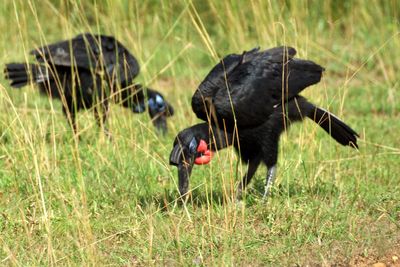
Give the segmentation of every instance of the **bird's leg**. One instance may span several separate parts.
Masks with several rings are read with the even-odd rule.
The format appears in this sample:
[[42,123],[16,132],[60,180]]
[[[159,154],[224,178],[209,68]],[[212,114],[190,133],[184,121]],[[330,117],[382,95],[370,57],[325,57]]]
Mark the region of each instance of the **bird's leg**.
[[276,176],[276,172],[277,168],[276,165],[271,166],[273,167],[268,167],[268,170],[266,180],[265,189],[263,197],[263,199],[266,199],[268,197],[269,193],[269,191],[271,187],[274,182]]
[[77,125],[76,120],[75,114],[71,114],[71,118],[70,120],[71,126],[73,130],[75,136],[79,136],[78,133]]
[[193,167],[194,157],[189,158],[191,159],[186,159],[189,161],[183,161],[179,163],[178,168],[179,186],[179,190],[181,197],[182,200],[184,201],[188,200],[189,194],[188,195],[189,187],[189,178]]
[[244,176],[242,180],[239,184],[237,190],[236,196],[237,200],[241,200],[242,194],[243,191],[254,175],[257,170],[261,160],[258,156],[257,158],[250,160],[248,166],[248,170],[246,174]]
[[107,138],[111,140],[112,138],[112,136],[105,124],[108,116],[109,111],[109,107],[108,103],[105,103],[100,107],[94,109],[94,114],[97,123],[100,128],[103,129],[104,133],[107,137]]
[[76,114],[73,109],[68,109],[67,107],[63,106],[63,112],[65,116],[66,117],[69,124],[73,131],[75,137],[79,136],[78,133],[77,125],[76,120]]

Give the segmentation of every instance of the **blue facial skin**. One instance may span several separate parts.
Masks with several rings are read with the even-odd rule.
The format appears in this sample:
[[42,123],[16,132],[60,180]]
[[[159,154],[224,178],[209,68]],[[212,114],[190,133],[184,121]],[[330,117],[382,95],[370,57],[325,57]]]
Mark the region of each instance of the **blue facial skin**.
[[148,98],[148,111],[150,116],[152,120],[153,125],[162,133],[165,134],[167,131],[167,126],[166,119],[168,115],[167,112],[167,104],[163,97],[161,95],[157,94],[153,94],[152,96]]
[[152,114],[156,115],[158,113],[164,112],[166,108],[166,105],[164,100],[161,96],[157,94],[155,97],[156,98],[149,98],[148,103],[149,108],[151,113]]

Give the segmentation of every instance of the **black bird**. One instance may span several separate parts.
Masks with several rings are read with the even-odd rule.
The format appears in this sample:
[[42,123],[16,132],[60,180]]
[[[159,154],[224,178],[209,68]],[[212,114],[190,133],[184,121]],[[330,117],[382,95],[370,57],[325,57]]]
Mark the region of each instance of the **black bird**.
[[260,52],[259,47],[242,54],[231,54],[222,59],[220,63],[215,66],[202,82],[192,97],[192,108],[197,117],[207,122],[192,126],[182,131],[176,136],[170,156],[170,164],[178,167],[179,185],[180,195],[185,195],[188,190],[189,178],[194,164],[206,164],[211,160],[212,152],[233,145],[240,156],[241,160],[248,164],[248,171],[239,185],[237,194],[238,198],[255,173],[260,163],[264,163],[268,168],[265,187],[264,198],[268,195],[269,189],[275,179],[279,138],[292,122],[302,121],[306,116],[318,124],[340,144],[358,148],[357,143],[358,134],[333,114],[321,108],[315,106],[299,94],[303,89],[320,81],[324,68],[311,61],[294,58],[296,50],[290,47],[277,47]]
[[[154,90],[132,82],[139,72],[139,65],[135,57],[118,41],[113,36],[98,35],[86,33],[78,35],[72,39],[62,41],[35,49],[29,53],[35,57],[36,62],[28,64],[22,63],[13,63],[7,64],[4,71],[6,78],[10,80],[12,87],[19,88],[31,83],[37,83],[41,92],[51,97],[60,99],[63,103],[63,111],[76,134],[76,114],[78,110],[93,108],[97,123],[104,128],[105,134],[109,135],[108,129],[104,126],[108,113],[110,99],[137,113],[145,112],[147,105],[149,114],[155,127],[162,132],[167,132],[166,117],[173,115],[173,108],[160,93]],[[145,100],[147,96],[147,104]]]

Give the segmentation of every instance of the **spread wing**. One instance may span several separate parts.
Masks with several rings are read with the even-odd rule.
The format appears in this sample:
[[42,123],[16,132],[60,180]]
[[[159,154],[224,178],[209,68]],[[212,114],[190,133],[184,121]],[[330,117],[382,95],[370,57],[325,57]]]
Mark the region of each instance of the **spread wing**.
[[89,33],[85,33],[77,36],[70,40],[61,41],[53,44],[47,45],[31,51],[30,53],[35,56],[38,62],[43,63],[47,63],[51,66],[61,66],[78,68],[82,68],[93,71],[97,73],[103,71],[107,73],[109,78],[112,78],[114,82],[122,83],[131,81],[139,74],[139,66],[136,58],[131,55],[127,49],[112,36],[98,35],[94,35]]
[[273,112],[275,107],[284,101],[293,97],[306,87],[319,81],[321,77],[323,68],[313,62],[293,58],[296,53],[295,49],[288,47],[278,47],[259,52],[257,48],[239,55],[230,55],[224,58],[207,76],[196,91],[192,98],[192,109],[198,117],[207,121],[209,117],[214,121],[231,125],[235,123],[241,127],[254,127],[266,121],[269,115]]

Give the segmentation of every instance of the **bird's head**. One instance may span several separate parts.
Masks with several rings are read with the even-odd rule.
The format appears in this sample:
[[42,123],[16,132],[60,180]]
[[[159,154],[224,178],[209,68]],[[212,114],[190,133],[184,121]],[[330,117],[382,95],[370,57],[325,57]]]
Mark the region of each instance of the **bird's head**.
[[[233,136],[225,133],[214,126],[210,126],[206,123],[201,123],[188,128],[182,131],[176,136],[170,156],[170,165],[176,166],[178,168],[179,188],[180,193],[182,196],[186,194],[188,190],[189,179],[194,164],[199,165],[204,165],[209,163],[213,156],[213,151],[227,147],[229,143],[225,141],[230,139]],[[216,136],[222,137],[220,138],[212,138],[211,132]]]
[[167,132],[167,121],[166,123],[167,117],[173,116],[172,115],[174,114],[174,110],[172,106],[165,99],[160,93],[154,90],[148,88],[147,92],[148,102],[147,100],[148,110],[149,114],[153,124],[160,132],[165,133]]
[[191,165],[195,164],[200,165],[208,164],[211,160],[212,156],[212,152],[209,143],[209,130],[207,124],[204,123],[202,124],[195,125],[180,132],[176,137],[174,141],[173,148],[170,155],[170,165],[178,166],[181,164],[187,164]]
[[[135,84],[128,89],[121,92],[122,105],[127,108],[129,108],[135,113],[143,113],[147,109],[153,124],[160,132],[165,133],[167,132],[167,125],[166,121],[168,116],[169,117],[174,114],[174,110],[171,104],[169,104],[161,94],[155,90],[145,87],[140,84]],[[147,101],[145,100],[147,93]]]

